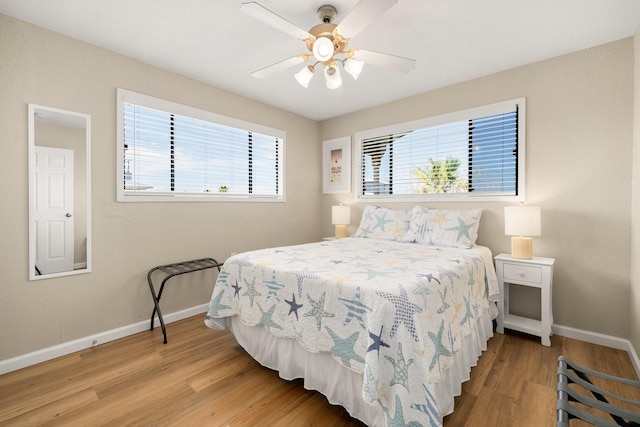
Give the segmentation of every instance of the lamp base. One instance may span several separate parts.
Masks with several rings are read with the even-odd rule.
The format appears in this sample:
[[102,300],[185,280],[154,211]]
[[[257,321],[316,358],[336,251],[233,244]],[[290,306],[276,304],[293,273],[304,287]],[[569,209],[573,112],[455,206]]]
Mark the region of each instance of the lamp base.
[[532,259],[532,238],[528,237],[511,237],[511,257],[519,259]]
[[347,237],[347,234],[346,225],[335,225],[335,238],[338,239]]

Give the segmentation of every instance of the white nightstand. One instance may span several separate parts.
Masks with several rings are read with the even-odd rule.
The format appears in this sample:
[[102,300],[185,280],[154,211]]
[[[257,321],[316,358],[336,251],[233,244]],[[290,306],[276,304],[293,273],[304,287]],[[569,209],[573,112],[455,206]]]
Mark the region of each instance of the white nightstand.
[[[542,345],[550,346],[551,327],[553,322],[552,303],[553,266],[556,259],[551,258],[535,257],[529,260],[513,258],[508,254],[499,254],[495,258],[497,278],[501,288],[502,300],[498,302],[497,333],[504,333],[504,328],[516,330],[541,337]],[[541,289],[541,317],[540,321],[510,314],[509,309],[509,284],[515,284],[523,286],[535,287]]]

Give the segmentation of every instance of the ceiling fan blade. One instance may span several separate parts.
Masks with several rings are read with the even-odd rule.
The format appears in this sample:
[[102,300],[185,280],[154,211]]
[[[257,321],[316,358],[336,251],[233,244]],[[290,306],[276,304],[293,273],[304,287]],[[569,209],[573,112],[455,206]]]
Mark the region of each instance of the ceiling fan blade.
[[411,71],[415,66],[416,60],[398,56],[387,54],[361,49],[353,49],[353,59],[364,61],[367,64],[403,72]]
[[256,71],[252,72],[251,75],[256,78],[264,78],[270,75],[288,68],[301,63],[306,60],[305,55],[298,55],[271,65]]
[[349,40],[363,30],[377,18],[397,3],[399,0],[361,0],[342,20],[334,31]]
[[240,10],[243,12],[283,32],[301,40],[305,40],[309,38],[313,38],[313,36],[306,31],[301,29],[268,9],[255,2],[241,3]]

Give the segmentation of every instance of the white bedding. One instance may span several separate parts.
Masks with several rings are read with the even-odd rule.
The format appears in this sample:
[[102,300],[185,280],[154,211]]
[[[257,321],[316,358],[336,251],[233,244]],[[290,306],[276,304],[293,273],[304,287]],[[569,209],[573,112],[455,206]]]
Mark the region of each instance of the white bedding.
[[[453,400],[492,333],[491,321],[496,315],[495,306],[499,293],[490,251],[478,246],[468,249],[448,248],[370,239],[348,238],[334,241],[248,252],[228,259],[218,277],[205,323],[212,328],[226,327],[229,316],[239,343],[263,365],[279,370],[283,378],[304,377],[306,386],[321,391],[333,403],[342,405],[354,416],[371,425],[441,425],[443,416],[453,410]],[[325,363],[339,374],[331,379],[326,376]]]

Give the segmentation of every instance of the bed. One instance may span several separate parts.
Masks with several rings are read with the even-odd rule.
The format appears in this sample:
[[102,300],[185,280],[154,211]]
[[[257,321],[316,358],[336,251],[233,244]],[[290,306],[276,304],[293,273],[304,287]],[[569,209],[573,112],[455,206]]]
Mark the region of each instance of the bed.
[[263,249],[231,256],[225,263],[216,281],[205,323],[212,329],[230,328],[241,346],[262,365],[277,370],[283,379],[304,378],[305,387],[322,392],[331,403],[343,406],[354,417],[371,426],[411,425],[440,426],[443,417],[453,411],[453,401],[493,333],[492,320],[498,315],[495,303],[500,297],[490,249],[475,244],[481,211],[438,211],[419,207],[406,211],[366,206],[358,230],[352,237],[293,246]]

